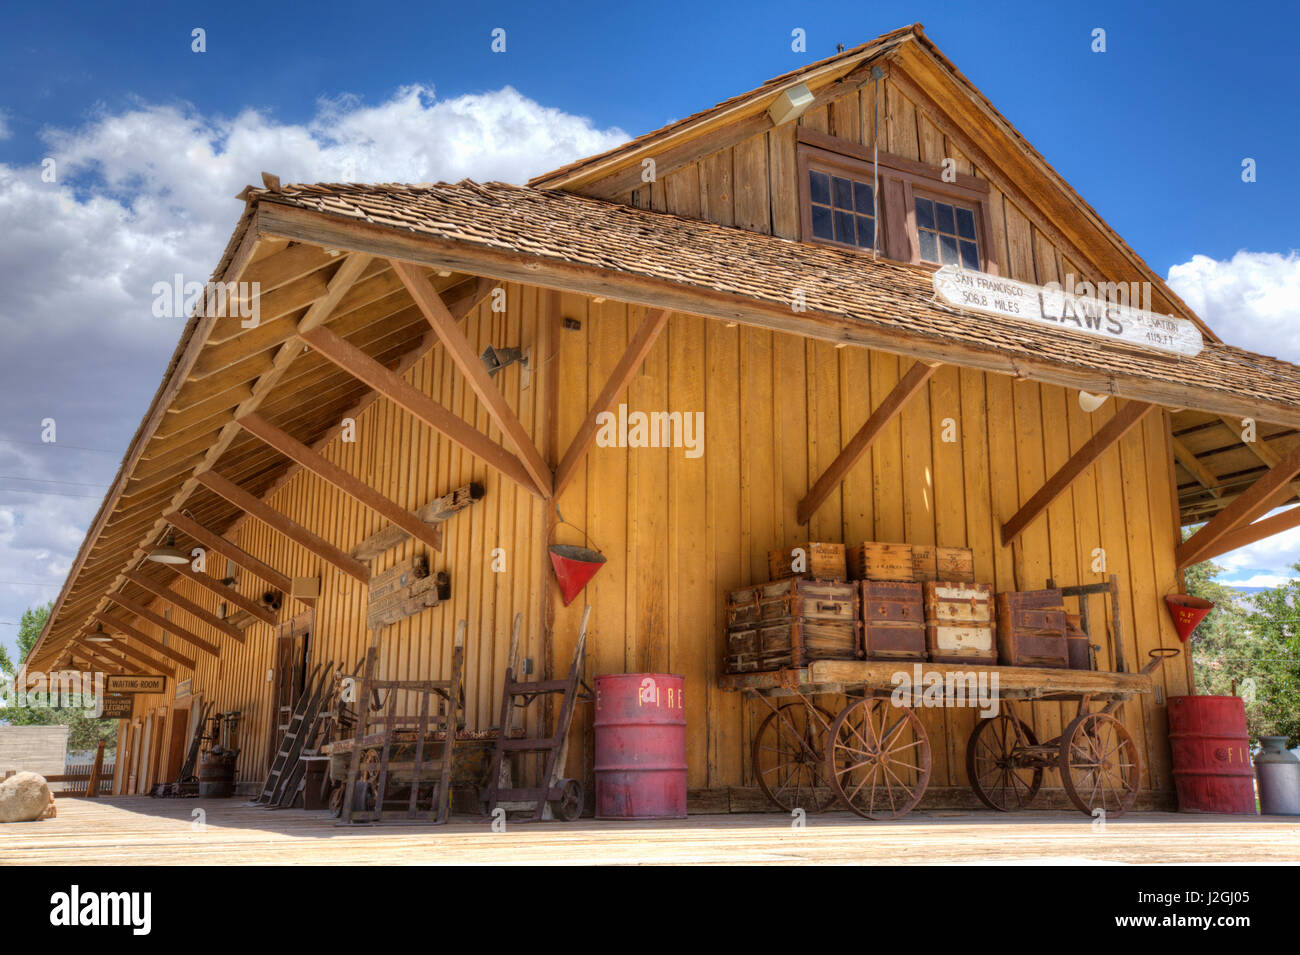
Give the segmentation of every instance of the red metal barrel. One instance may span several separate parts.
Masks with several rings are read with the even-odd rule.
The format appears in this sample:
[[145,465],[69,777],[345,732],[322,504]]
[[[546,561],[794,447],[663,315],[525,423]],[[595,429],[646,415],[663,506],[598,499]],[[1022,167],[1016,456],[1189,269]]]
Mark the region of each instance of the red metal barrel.
[[1256,814],[1254,779],[1244,705],[1240,698],[1228,696],[1175,696],[1168,699],[1169,735],[1174,776],[1180,812],[1192,812]]
[[686,814],[686,748],[683,676],[667,674],[614,674],[595,677],[594,758],[597,818],[684,818]]

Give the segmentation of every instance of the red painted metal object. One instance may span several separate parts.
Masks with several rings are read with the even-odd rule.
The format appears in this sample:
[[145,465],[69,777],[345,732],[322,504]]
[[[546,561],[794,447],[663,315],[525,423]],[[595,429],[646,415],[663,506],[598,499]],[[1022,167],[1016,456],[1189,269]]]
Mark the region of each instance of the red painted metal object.
[[1180,640],[1185,642],[1204,617],[1215,607],[1214,603],[1202,598],[1180,594],[1171,594],[1164,597],[1174,622]]
[[591,549],[568,545],[553,545],[549,549],[554,571],[561,590],[564,606],[570,605],[571,603],[607,560],[602,554]]
[[675,674],[607,674],[595,678],[594,763],[596,790],[595,817],[605,819],[685,818],[686,814],[686,725],[683,692],[684,678]]
[[1238,696],[1175,696],[1168,699],[1169,737],[1180,812],[1256,814],[1255,790],[1244,704]]

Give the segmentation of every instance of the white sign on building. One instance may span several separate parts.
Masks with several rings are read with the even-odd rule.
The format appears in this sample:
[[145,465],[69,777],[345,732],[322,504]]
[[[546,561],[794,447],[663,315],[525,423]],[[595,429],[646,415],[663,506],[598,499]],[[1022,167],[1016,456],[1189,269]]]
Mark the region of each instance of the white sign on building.
[[1100,338],[1163,352],[1194,357],[1203,349],[1203,339],[1193,322],[1171,316],[1161,315],[1102,297],[1074,295],[1059,286],[1038,286],[949,265],[935,271],[933,279],[935,292],[945,302],[959,308],[1048,325],[1065,334]]

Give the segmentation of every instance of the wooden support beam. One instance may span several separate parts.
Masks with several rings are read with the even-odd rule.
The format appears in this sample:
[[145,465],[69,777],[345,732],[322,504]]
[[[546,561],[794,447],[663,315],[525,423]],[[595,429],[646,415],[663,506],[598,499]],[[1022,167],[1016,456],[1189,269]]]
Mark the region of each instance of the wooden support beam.
[[290,578],[249,554],[227,539],[175,510],[164,515],[166,522],[176,529],[187,535],[204,547],[233,561],[287,595],[292,587]]
[[1246,525],[1223,535],[1209,550],[1198,557],[1198,561],[1209,560],[1228,552],[1249,545],[1300,525],[1300,503],[1282,512]]
[[539,498],[546,497],[517,457],[402,378],[326,328],[318,328],[312,331],[300,334],[300,338],[323,356],[394,403],[402,407],[469,453],[480,459]]
[[1179,570],[1197,562],[1223,537],[1241,525],[1254,519],[1272,506],[1277,492],[1300,473],[1300,443],[1295,449],[1203,526],[1190,538],[1182,543],[1176,550],[1176,562]]
[[171,605],[188,613],[217,630],[243,644],[245,637],[240,630],[204,608],[169,588],[165,583],[149,577],[139,571],[130,571],[123,575],[126,579],[151,592]]
[[237,507],[247,512],[273,529],[363,583],[369,582],[370,574],[367,567],[324,539],[270,507],[264,502],[220,475],[213,471],[205,471],[196,475],[196,479],[204,486]]
[[254,412],[236,420],[243,428],[297,464],[337,487],[435,551],[441,551],[443,542],[441,529],[421,521],[412,513],[375,490],[350,473],[339,467]]
[[1216,475],[1207,468],[1183,442],[1176,437],[1172,437],[1172,446],[1175,459],[1215,498],[1221,497],[1223,493]]
[[214,657],[219,655],[218,647],[175,622],[167,619],[149,608],[128,598],[119,591],[111,591],[105,595],[110,600],[136,616],[149,622],[169,633]]
[[456,320],[421,269],[393,258],[391,264],[417,306],[436,332],[444,347],[492,418],[519,456],[526,470],[545,499],[551,496],[553,476],[533,441],[458,325]]
[[193,658],[146,635],[129,624],[101,610],[97,610],[91,615],[106,626],[129,637],[144,646],[192,670],[196,668],[196,662]]
[[[124,657],[131,657],[138,672],[156,673],[174,677],[176,673],[174,667],[130,646],[125,640],[117,640],[110,646]],[[140,672],[139,667],[144,667],[149,669]]]
[[618,397],[626,388],[667,324],[670,313],[666,308],[647,312],[641,324],[574,437],[556,469],[553,495],[558,497],[573,477],[595,438],[597,431],[597,420],[600,414],[612,409]]
[[918,359],[908,370],[853,437],[847,443],[836,458],[814,484],[797,508],[797,523],[807,524],[812,515],[843,480],[854,465],[907,403],[926,383],[941,363]]
[[[1238,441],[1245,445],[1261,462],[1270,468],[1277,466],[1280,462],[1282,456],[1267,443],[1264,438],[1256,434],[1256,440],[1248,443],[1242,439],[1242,428],[1240,419],[1234,419],[1228,416],[1220,416],[1220,419]],[[1300,481],[1291,481],[1288,486],[1290,490],[1283,488],[1274,502],[1274,506],[1281,506],[1294,494],[1300,497]]]
[[275,613],[253,600],[244,596],[232,587],[226,585],[211,575],[194,571],[190,565],[168,565],[179,574],[216,595],[220,600],[228,602],[268,624],[275,625],[278,619]]
[[111,669],[120,674],[129,674],[130,671],[125,664],[105,654],[98,652],[94,645],[75,638],[69,645],[69,659],[75,659],[78,655],[100,669]]
[[1002,545],[1007,546],[1090,466],[1108,449],[1120,440],[1156,406],[1152,404],[1131,401],[1122,408],[1068,459],[1002,528]]
[[[439,525],[483,496],[484,490],[480,484],[469,484],[456,489],[430,502],[413,513],[415,517],[426,524]],[[369,560],[407,540],[409,536],[399,525],[391,524],[364,539],[352,549],[351,555],[360,560]]]

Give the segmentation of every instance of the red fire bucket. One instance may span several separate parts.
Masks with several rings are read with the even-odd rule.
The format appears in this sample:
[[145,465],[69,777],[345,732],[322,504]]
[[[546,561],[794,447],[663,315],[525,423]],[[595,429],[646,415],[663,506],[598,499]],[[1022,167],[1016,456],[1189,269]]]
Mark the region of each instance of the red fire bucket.
[[1164,597],[1173,619],[1179,639],[1185,643],[1200,621],[1216,606],[1213,602],[1197,597],[1180,594],[1171,594]]
[[562,593],[563,603],[567,608],[607,560],[605,556],[591,549],[568,545],[553,545],[549,549],[554,571]]

